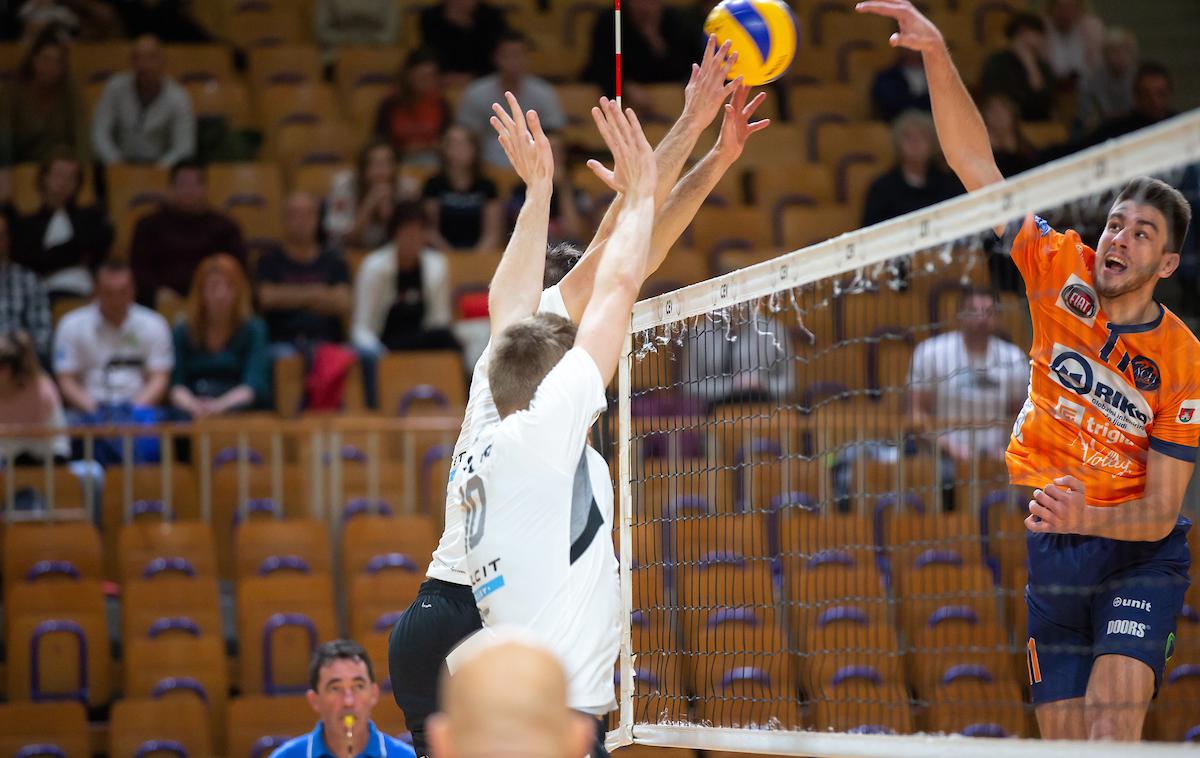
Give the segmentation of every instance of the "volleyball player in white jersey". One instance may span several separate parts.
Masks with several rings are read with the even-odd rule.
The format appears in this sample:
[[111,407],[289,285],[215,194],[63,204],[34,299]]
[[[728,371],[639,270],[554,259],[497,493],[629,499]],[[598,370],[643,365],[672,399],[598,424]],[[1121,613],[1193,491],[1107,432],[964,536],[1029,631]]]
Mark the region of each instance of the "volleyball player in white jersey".
[[[437,684],[443,660],[451,648],[480,625],[464,565],[463,518],[460,481],[466,462],[466,452],[480,432],[499,421],[487,380],[490,349],[485,351],[474,369],[463,427],[455,447],[448,489],[444,532],[418,597],[395,626],[390,645],[389,666],[394,697],[405,713],[418,755],[426,754],[424,721],[437,707]],[[553,282],[568,268],[569,255],[549,255],[543,284],[542,266],[548,224],[550,183],[544,176],[553,166],[534,113],[525,118],[514,98],[507,94],[511,115],[498,108],[493,123],[515,169],[527,183],[526,201],[489,292],[493,336],[514,320],[538,311],[554,313],[577,322],[591,295],[595,271],[623,202],[620,194],[608,210],[589,249],[556,287]],[[765,127],[768,121],[750,122],[764,95],[747,102],[747,91],[736,82],[724,83],[730,62],[711,39],[702,63],[695,67],[686,90],[684,112],[654,152],[658,177],[655,193],[657,213],[648,272],[656,270],[718,181],[740,155],[748,135]],[[710,124],[731,94],[717,144],[682,179],[678,178],[702,131]]]
[[488,379],[501,422],[482,432],[469,451],[460,483],[466,508],[465,527],[466,563],[484,627],[521,626],[558,656],[568,675],[568,706],[597,718],[598,743],[590,755],[604,755],[601,717],[616,706],[611,676],[619,645],[619,589],[612,540],[613,492],[605,460],[587,444],[588,430],[607,404],[604,388],[613,374],[628,327],[630,313],[646,274],[654,212],[656,168],[653,153],[632,110],[622,113],[614,103],[605,100],[592,112],[615,161],[611,179],[625,200],[596,272],[594,290],[578,327],[560,316],[541,312],[510,325],[494,339]]

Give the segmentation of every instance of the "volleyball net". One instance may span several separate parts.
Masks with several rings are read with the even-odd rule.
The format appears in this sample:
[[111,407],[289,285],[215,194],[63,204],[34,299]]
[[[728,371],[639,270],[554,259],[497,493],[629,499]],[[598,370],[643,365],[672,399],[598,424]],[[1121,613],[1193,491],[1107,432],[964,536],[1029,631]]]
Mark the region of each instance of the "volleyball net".
[[[1041,676],[1026,633],[1026,505],[1030,493],[1010,486],[1003,454],[1030,382],[1031,301],[1057,302],[1067,318],[1095,319],[1099,298],[1088,285],[1028,292],[994,227],[1012,228],[1032,213],[1056,230],[1075,229],[1088,247],[1097,243],[1113,200],[1131,178],[1150,174],[1181,188],[1195,205],[1200,184],[1200,112],[1194,112],[952,201],[641,302],[634,309],[629,345],[619,372],[619,534],[625,640],[619,667],[620,718],[609,742],[788,755],[1029,755],[1063,746],[1040,742],[1029,694],[1030,677]],[[1144,733],[1164,744],[1141,749],[1174,753],[1180,740],[1200,740],[1200,578],[1193,569],[1188,601],[1164,656],[1171,655]],[[1132,393],[1121,403],[1117,378],[1064,360],[1054,367],[1063,386],[1059,417],[1074,424],[1107,425],[1113,435],[1137,433],[1119,415],[1143,413]],[[1083,435],[1061,461],[1045,461],[1047,471],[1102,470],[1118,477],[1125,462],[1115,448],[1088,446]],[[1194,228],[1182,271],[1159,289],[1167,305],[1182,300],[1181,283],[1197,281]],[[1138,607],[1112,615],[1136,643]],[[1093,755],[1127,755],[1128,747],[1091,746]]]

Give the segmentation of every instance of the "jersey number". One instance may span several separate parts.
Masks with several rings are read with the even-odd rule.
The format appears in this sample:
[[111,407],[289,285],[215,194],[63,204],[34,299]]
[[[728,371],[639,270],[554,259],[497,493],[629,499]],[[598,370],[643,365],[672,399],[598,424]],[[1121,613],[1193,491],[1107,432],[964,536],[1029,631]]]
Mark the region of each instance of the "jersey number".
[[485,524],[486,497],[480,476],[473,476],[467,482],[464,492],[467,510],[466,517],[466,546],[467,552],[477,547],[483,536]]

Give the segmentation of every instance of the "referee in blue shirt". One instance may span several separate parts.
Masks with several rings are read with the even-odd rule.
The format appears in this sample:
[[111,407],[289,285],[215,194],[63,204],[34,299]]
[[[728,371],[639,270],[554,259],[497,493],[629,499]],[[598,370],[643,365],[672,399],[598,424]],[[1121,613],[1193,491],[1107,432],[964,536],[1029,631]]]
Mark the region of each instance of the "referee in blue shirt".
[[306,695],[308,702],[320,719],[313,731],[290,740],[272,753],[271,758],[415,758],[415,753],[409,745],[379,731],[369,717],[379,698],[379,687],[375,680],[372,664],[365,649],[357,643],[349,640],[335,640],[323,644],[315,651],[309,666],[310,688]]

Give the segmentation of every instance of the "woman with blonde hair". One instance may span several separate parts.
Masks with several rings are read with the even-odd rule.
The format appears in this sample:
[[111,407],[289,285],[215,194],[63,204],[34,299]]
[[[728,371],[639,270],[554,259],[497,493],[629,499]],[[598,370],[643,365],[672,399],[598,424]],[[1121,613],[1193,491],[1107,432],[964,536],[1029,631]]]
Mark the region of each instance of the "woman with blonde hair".
[[266,405],[269,399],[270,368],[266,325],[252,312],[250,286],[238,260],[221,252],[203,260],[194,275],[186,307],[186,319],[174,329],[175,359],[170,400],[175,408],[193,418],[203,418]]

